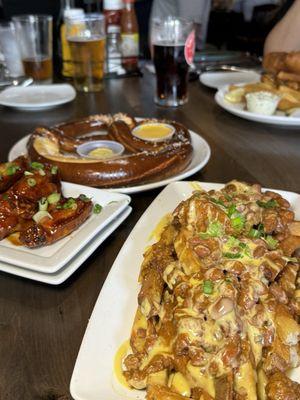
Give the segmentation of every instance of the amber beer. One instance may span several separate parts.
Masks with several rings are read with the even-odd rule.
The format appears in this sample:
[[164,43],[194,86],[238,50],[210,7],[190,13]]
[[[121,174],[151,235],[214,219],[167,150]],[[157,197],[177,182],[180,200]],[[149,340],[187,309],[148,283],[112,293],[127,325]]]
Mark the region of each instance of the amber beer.
[[75,86],[77,90],[83,91],[98,90],[102,88],[104,71],[105,51],[105,38],[95,36],[90,38],[80,37],[68,38],[71,53],[71,57],[74,71]]
[[52,76],[52,59],[47,57],[36,57],[38,58],[33,57],[31,58],[30,57],[22,59],[25,75],[32,77],[34,80],[41,81],[51,80]]
[[[185,58],[184,49],[184,44],[178,45],[167,44],[162,42],[153,46],[153,55],[157,78],[157,89],[156,98],[158,103],[166,102],[166,105],[171,105],[171,106],[183,104],[187,101],[187,89],[188,69],[188,65]],[[167,104],[169,100],[170,104]]]

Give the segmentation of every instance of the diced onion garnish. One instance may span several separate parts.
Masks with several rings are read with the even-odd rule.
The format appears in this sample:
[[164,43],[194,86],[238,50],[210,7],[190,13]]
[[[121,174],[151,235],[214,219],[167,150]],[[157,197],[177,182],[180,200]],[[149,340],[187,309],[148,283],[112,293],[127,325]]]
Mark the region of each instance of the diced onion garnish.
[[39,223],[42,219],[47,217],[48,218],[52,219],[52,217],[49,212],[45,211],[39,211],[33,216],[33,220],[37,223]]
[[55,193],[50,194],[47,198],[49,204],[54,204],[58,203],[61,197],[61,194],[59,193],[53,192]]
[[44,197],[40,199],[38,203],[39,205],[39,211],[46,211],[48,207],[48,202],[46,198]]
[[27,181],[27,182],[30,187],[34,187],[36,184],[36,180],[32,178],[29,178]]

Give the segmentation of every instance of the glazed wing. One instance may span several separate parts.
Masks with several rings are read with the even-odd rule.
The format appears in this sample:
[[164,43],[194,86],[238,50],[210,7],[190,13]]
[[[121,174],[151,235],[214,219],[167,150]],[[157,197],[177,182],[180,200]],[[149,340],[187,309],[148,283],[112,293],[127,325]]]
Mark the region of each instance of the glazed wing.
[[[233,181],[219,191],[197,192],[178,206],[158,241],[145,252],[140,275],[141,288],[138,298],[138,307],[132,329],[130,341],[130,353],[124,358],[123,373],[130,386],[137,389],[147,389],[147,399],[156,400],[164,399],[267,400],[293,400],[300,396],[290,397],[291,391],[298,393],[299,385],[291,382],[284,373],[300,364],[300,327],[297,321],[300,311],[300,300],[298,286],[299,260],[291,254],[295,251],[298,228],[288,202],[279,195],[270,191],[262,192],[260,186]],[[286,388],[276,383],[276,375],[280,380]]]
[[21,156],[14,160],[15,161],[0,164],[0,193],[2,193],[6,191],[10,187],[18,180],[22,177],[25,170],[28,169],[28,163],[27,159],[23,156]]
[[70,198],[65,198],[49,211],[49,216],[44,217],[37,223],[33,223],[20,232],[20,242],[27,247],[34,248],[46,245],[49,245],[67,236],[79,227],[90,216],[92,209],[92,200],[81,200],[80,197],[76,199]]
[[46,197],[55,192],[60,192],[61,188],[59,178],[56,172],[51,174],[51,169],[44,167],[42,168],[29,170],[25,176],[23,173],[21,178],[5,192],[0,197],[0,240],[17,230],[19,230],[21,225],[24,223],[24,220],[31,220],[32,217],[36,212],[38,208],[38,202],[42,197]]

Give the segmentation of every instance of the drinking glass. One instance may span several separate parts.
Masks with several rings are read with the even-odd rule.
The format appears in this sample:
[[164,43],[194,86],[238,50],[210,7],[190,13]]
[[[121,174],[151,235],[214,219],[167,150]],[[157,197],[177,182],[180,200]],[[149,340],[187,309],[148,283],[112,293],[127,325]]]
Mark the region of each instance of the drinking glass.
[[103,87],[103,81],[105,57],[105,20],[102,14],[94,13],[96,14],[87,14],[83,16],[70,18],[66,18],[66,32],[67,40],[69,44],[71,53],[71,61],[73,65],[74,77],[74,83],[76,90],[80,91],[89,92],[100,91]]
[[4,57],[5,64],[8,71],[9,76],[14,77],[22,76],[24,73],[22,62],[15,31],[14,26],[12,22],[2,22],[0,25],[0,48],[2,53]]
[[46,15],[20,15],[12,18],[16,31],[25,74],[33,78],[38,83],[48,83],[52,81],[52,20],[52,16]]
[[157,88],[154,100],[158,105],[175,107],[186,103],[188,99],[188,70],[193,58],[195,35],[193,28],[193,22],[177,17],[170,16],[166,18],[155,18],[152,20],[151,33],[151,43],[153,47],[153,59],[156,72],[156,78]]

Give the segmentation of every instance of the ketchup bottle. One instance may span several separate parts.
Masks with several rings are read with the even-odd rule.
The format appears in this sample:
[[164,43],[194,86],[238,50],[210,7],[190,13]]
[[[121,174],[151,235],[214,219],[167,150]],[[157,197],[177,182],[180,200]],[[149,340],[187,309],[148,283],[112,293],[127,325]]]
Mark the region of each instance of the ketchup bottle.
[[139,33],[137,20],[135,11],[134,6],[134,0],[123,0],[124,7],[123,7],[121,19],[121,39],[122,61],[122,67],[128,72],[132,72],[138,70],[139,40]]

